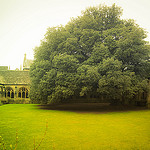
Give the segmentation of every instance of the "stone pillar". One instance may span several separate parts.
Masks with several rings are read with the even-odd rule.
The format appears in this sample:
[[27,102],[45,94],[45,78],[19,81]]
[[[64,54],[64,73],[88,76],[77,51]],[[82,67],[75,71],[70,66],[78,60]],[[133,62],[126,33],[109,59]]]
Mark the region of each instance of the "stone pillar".
[[2,98],[2,86],[0,86],[0,98]]
[[14,91],[14,97],[15,99],[19,96],[17,96],[18,91],[17,90],[17,86],[15,86]]
[[22,97],[22,92],[23,92],[21,87],[21,99]]
[[5,98],[5,91],[6,93],[5,88],[3,85],[2,92],[2,97]]
[[25,99],[26,97],[26,91],[27,89],[25,87]]

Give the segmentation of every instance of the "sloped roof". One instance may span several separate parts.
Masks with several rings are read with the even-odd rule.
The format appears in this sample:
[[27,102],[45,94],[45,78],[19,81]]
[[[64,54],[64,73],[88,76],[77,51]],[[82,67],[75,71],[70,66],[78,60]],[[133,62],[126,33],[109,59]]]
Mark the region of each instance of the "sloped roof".
[[0,71],[0,84],[30,84],[30,82],[29,71],[19,71],[9,70],[7,71]]
[[0,66],[0,71],[4,71],[8,70],[8,66]]

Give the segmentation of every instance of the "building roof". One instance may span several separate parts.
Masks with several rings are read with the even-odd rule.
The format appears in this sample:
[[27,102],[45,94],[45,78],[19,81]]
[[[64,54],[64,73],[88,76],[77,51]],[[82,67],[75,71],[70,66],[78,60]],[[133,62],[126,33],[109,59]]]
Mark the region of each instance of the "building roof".
[[8,70],[8,66],[0,66],[0,71],[4,71]]
[[30,84],[30,80],[29,71],[21,71],[9,70],[7,71],[0,71],[0,84]]

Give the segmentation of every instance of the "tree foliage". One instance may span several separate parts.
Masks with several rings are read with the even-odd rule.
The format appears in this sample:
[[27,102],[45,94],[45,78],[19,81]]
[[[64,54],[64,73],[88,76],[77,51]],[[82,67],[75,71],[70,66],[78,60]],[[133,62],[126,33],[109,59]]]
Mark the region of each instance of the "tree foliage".
[[35,60],[30,70],[31,80],[31,98],[33,102],[48,103],[62,102],[73,98],[90,97],[105,98],[112,100],[123,102],[128,99],[132,99],[141,91],[147,91],[147,79],[150,75],[150,70],[149,53],[150,47],[145,40],[146,36],[146,32],[136,24],[134,20],[125,20],[121,19],[122,9],[114,4],[110,7],[100,5],[96,7],[91,7],[82,12],[81,16],[74,18],[64,26],[48,28],[45,37],[42,41],[40,46],[35,48]]

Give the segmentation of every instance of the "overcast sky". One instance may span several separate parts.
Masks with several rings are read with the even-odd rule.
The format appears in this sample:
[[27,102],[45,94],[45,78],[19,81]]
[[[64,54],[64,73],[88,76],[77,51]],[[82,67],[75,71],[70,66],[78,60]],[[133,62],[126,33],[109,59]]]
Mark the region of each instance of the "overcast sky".
[[118,6],[123,7],[123,14],[122,18],[128,19],[132,19],[136,20],[137,25],[138,24],[148,32],[148,36],[147,41],[150,41],[150,0],[0,0],[0,66],[10,66],[10,69],[20,68],[20,65],[22,65],[23,59],[25,53],[27,54],[27,58],[33,59],[33,51],[34,47],[39,45],[41,40],[43,39],[47,28],[50,27],[56,26],[61,24],[64,25],[69,21],[71,17],[76,17],[80,15],[82,10],[84,10],[90,6],[96,6],[100,4],[105,4],[111,6],[114,2]]

